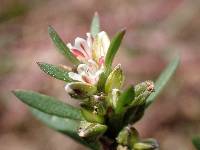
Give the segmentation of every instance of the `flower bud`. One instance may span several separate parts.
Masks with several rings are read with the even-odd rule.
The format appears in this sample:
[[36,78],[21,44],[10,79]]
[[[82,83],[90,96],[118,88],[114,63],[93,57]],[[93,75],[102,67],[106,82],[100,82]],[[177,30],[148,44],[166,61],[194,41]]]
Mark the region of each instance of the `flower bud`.
[[128,127],[126,127],[122,129],[119,133],[116,139],[118,143],[119,144],[124,145],[128,145],[128,142],[129,132],[127,128]]
[[103,116],[106,114],[106,107],[105,96],[103,95],[94,95],[89,98],[83,101],[83,103],[81,103],[81,107],[82,107],[94,113],[95,114]]
[[156,150],[158,147],[158,145],[154,143],[150,142],[144,142],[146,141],[142,142],[139,142],[134,144],[133,149],[136,150]]
[[107,100],[110,106],[114,109],[116,109],[119,98],[121,93],[119,89],[112,89],[112,91],[113,92],[109,93]]
[[101,135],[107,130],[107,126],[105,125],[104,125],[97,123],[93,123],[85,121],[81,121],[80,124],[80,126],[78,130],[78,135],[83,138],[91,138],[92,136],[93,140],[97,138],[97,137]]
[[74,98],[78,98],[83,99],[81,98],[86,98],[96,93],[97,89],[96,87],[92,85],[87,83],[77,82],[70,82],[72,83],[68,83],[65,87],[65,89],[69,94],[70,96]]
[[85,120],[90,121],[88,122],[100,123],[102,123],[100,124],[104,123],[104,117],[95,113],[90,111],[83,108],[81,110],[83,117],[84,115]]
[[119,63],[113,70],[108,77],[105,84],[105,92],[108,93],[112,91],[112,89],[120,89],[122,85],[124,80],[124,76],[122,71],[121,66]]
[[136,129],[132,126],[126,126],[128,127],[124,127],[119,133],[116,139],[119,145],[120,144],[126,146],[132,147],[137,141],[138,143],[139,137],[139,135]]
[[131,106],[135,106],[144,104],[146,101],[146,100],[151,93],[154,92],[154,83],[151,81],[147,81],[140,83],[135,86],[135,99],[132,101]]
[[126,146],[118,145],[117,148],[117,150],[128,150],[128,147]]

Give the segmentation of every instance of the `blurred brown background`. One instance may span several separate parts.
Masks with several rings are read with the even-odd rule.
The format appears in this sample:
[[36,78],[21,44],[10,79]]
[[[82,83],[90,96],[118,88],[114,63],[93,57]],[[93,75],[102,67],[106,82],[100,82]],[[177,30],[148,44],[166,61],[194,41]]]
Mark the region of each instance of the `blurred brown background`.
[[111,37],[119,30],[123,27],[127,27],[127,32],[120,50],[114,62],[121,63],[127,77],[125,83],[137,83],[144,80],[150,79],[154,80],[159,74],[172,57],[178,53],[181,55],[181,63],[176,74],[154,104],[149,109],[146,113],[144,118],[136,125],[140,132],[142,137],[156,137],[160,142],[162,150],[194,150],[191,141],[191,137],[195,134],[200,134],[200,36],[200,0],[129,0],[125,1],[115,0],[111,1],[73,0],[0,0],[0,150],[55,150],[84,149],[84,147],[77,144],[72,140],[48,128],[34,118],[27,109],[27,107],[15,98],[10,91],[17,88],[30,89],[60,98],[69,103],[76,103],[68,97],[64,90],[64,83],[49,77],[40,71],[35,62],[40,61],[56,64],[69,64],[69,62],[56,51],[48,36],[47,29],[47,25],[52,25],[60,34],[66,42],[72,42],[76,36],[85,37],[85,33],[88,32],[91,19],[95,11],[99,11],[102,29],[108,32]]

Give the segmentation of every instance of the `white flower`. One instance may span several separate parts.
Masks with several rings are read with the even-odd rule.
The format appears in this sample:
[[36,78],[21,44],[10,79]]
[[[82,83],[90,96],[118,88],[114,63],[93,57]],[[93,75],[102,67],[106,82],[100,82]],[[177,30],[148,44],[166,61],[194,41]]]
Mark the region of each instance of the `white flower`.
[[84,82],[87,83],[91,84],[95,84],[97,83],[99,79],[99,75],[103,72],[104,64],[105,57],[110,44],[110,42],[109,38],[106,33],[106,32],[103,31],[99,33],[94,37],[89,33],[85,34],[87,35],[87,40],[80,38],[79,37],[75,39],[75,43],[73,47],[69,42],[67,45],[72,53],[84,64],[79,64],[77,68],[77,72],[69,72],[69,77],[76,81]]
[[91,33],[87,33],[87,40],[78,37],[75,39],[75,43],[73,47],[69,42],[67,45],[73,54],[82,62],[87,64],[88,60],[93,60],[100,66],[104,64],[104,60],[108,49],[110,44],[110,42],[109,38],[106,33],[106,32],[103,31],[99,33],[94,37],[92,37]]

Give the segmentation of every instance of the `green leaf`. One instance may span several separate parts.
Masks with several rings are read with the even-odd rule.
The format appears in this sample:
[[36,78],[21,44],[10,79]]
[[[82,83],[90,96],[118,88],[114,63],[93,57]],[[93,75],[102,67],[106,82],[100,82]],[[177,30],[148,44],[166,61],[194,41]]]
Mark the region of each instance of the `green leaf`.
[[145,109],[145,104],[142,104],[144,105],[134,106],[128,109],[124,116],[124,125],[131,124],[132,124],[138,121],[143,117]]
[[42,62],[37,62],[37,63],[41,70],[45,72],[47,74],[59,80],[62,80],[68,82],[74,81],[69,77],[68,72],[68,71],[63,69],[62,67],[61,69],[61,67],[46,63]]
[[67,58],[74,64],[76,65],[80,64],[80,61],[72,54],[70,50],[66,45],[63,40],[59,37],[58,33],[50,26],[49,25],[48,30],[49,34],[53,42],[57,48],[60,52],[61,53]]
[[200,150],[200,136],[195,136],[194,138],[193,136],[192,142],[193,144],[197,150]]
[[155,92],[151,94],[148,98],[146,102],[146,107],[148,107],[153,101],[154,103],[155,98],[158,96],[165,86],[171,77],[174,73],[175,72],[180,60],[179,56],[178,56],[174,58],[171,62],[161,74],[155,83]]
[[129,104],[133,101],[135,97],[135,93],[134,86],[131,86],[123,92],[120,96],[118,102],[117,100],[115,112],[118,114],[123,112],[128,108]]
[[115,35],[111,42],[108,50],[106,56],[105,61],[105,65],[107,70],[111,70],[110,69],[112,65],[112,63],[116,53],[117,53],[117,51],[119,48],[122,40],[124,36],[126,30],[124,29],[122,30]]
[[91,24],[90,31],[93,37],[94,37],[99,33],[100,29],[100,25],[99,16],[97,12],[95,12],[93,19]]
[[18,98],[23,102],[31,107],[39,110],[49,114],[57,116],[64,117],[76,120],[83,120],[83,118],[80,110],[68,104],[66,104],[60,101],[55,98],[41,94],[35,92],[23,90],[15,90],[13,92],[17,98]]
[[100,147],[99,143],[89,143],[85,141],[77,134],[77,130],[79,127],[79,121],[71,120],[73,119],[62,118],[60,117],[47,114],[36,109],[32,109],[31,112],[32,110],[33,115],[49,127],[54,129],[55,130],[60,132],[70,137],[76,141],[94,150],[99,150],[100,148],[98,147]]

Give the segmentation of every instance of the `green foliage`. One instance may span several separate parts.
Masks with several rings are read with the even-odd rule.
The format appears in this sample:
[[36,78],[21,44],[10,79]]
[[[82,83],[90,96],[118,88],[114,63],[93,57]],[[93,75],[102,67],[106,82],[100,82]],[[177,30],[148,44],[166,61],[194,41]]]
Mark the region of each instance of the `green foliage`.
[[72,106],[68,104],[66,104],[52,97],[41,94],[35,92],[23,90],[16,90],[12,92],[15,94],[16,98],[17,97],[23,102],[31,107],[39,110],[49,114],[57,116],[64,117],[76,120],[82,120],[83,118],[79,109]]
[[59,51],[61,53],[67,58],[74,64],[76,65],[80,64],[80,61],[72,54],[70,50],[59,36],[57,32],[50,26],[49,25],[48,30],[49,34],[53,42]]
[[200,136],[195,136],[194,138],[193,136],[192,142],[193,144],[197,150],[200,150]]
[[108,51],[106,55],[105,62],[105,66],[108,71],[109,71],[112,65],[112,63],[117,52],[124,36],[126,31],[124,28],[123,30],[122,30],[115,35],[110,44]]
[[77,133],[77,129],[79,128],[79,121],[66,118],[64,118],[48,114],[40,111],[36,109],[31,109],[33,115],[49,127],[54,129],[55,130],[60,132],[70,137],[76,141],[94,150],[99,150],[100,148],[100,144],[96,142],[87,142],[80,137]]
[[[31,107],[33,113],[37,118],[50,127],[64,134],[94,150],[98,150],[102,149],[101,143],[111,149],[144,150],[154,150],[158,148],[157,141],[151,139],[141,140],[137,131],[133,126],[135,122],[141,119],[146,109],[155,99],[164,87],[177,68],[179,61],[179,57],[176,57],[163,72],[158,79],[155,84],[151,81],[146,81],[130,87],[124,90],[121,89],[124,81],[124,76],[120,65],[118,65],[112,70],[112,63],[121,43],[125,33],[125,29],[117,33],[112,40],[108,49],[103,66],[100,66],[100,63],[93,65],[91,59],[86,62],[82,59],[74,55],[72,53],[53,28],[49,26],[48,30],[51,38],[58,50],[74,64],[74,68],[70,70],[51,64],[40,62],[38,64],[41,70],[42,70],[47,74],[57,79],[67,82],[65,89],[68,94],[73,98],[81,100],[80,109],[64,103],[57,99],[49,96],[30,91],[22,90],[16,90],[12,92],[23,102]],[[91,26],[91,32],[94,39],[100,30],[99,19],[97,12],[94,16]],[[194,138],[193,142],[196,147],[199,148],[199,138]],[[79,63],[87,64],[86,67],[80,67]],[[79,45],[84,50],[83,42]],[[71,79],[71,75],[74,75],[75,81]],[[100,74],[99,80],[95,77]],[[94,46],[90,49],[94,50]]]
[[165,86],[172,76],[176,70],[176,69],[178,66],[180,60],[179,56],[178,56],[174,58],[166,68],[161,74],[155,83],[155,92],[151,94],[148,98],[146,103],[146,107],[147,107],[152,103],[154,102],[156,97],[158,96]]
[[135,97],[135,93],[134,86],[131,86],[125,90],[120,96],[118,101],[116,103],[116,107],[115,111],[117,114],[122,113],[123,113]]
[[94,16],[91,24],[90,31],[93,37],[97,35],[98,32],[99,34],[100,29],[100,25],[99,16],[97,12],[94,14]]
[[41,62],[37,62],[38,65],[42,71],[43,71],[47,74],[57,79],[62,80],[66,82],[69,82],[74,81],[69,77],[68,72],[68,71],[60,67],[50,64]]

